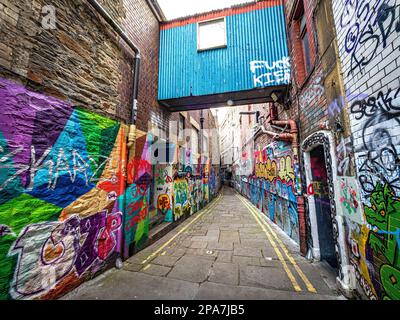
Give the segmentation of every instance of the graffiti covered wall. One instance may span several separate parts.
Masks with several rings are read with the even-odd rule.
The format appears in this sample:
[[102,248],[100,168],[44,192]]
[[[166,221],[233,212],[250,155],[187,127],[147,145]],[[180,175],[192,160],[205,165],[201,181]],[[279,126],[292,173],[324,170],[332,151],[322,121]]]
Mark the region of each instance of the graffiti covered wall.
[[172,205],[171,197],[173,185],[172,172],[172,165],[160,164],[156,166],[156,185],[155,200],[157,204],[157,214],[164,216],[164,221],[169,222],[173,222]]
[[[399,164],[400,148],[400,87],[399,76],[400,54],[400,7],[396,0],[351,1],[333,1],[335,17],[345,81],[347,85],[346,90],[354,97],[348,101],[351,127],[353,137],[356,169],[356,183],[360,192],[360,217],[356,220],[348,218],[347,239],[351,262],[355,270],[359,292],[371,299],[400,299],[400,252],[400,229],[398,216],[400,212],[400,168]],[[355,209],[346,199],[346,207],[355,214]]]
[[209,164],[201,165],[202,169],[200,174],[191,174],[189,169],[184,172],[179,172],[175,169],[173,181],[172,197],[173,201],[173,217],[174,221],[180,220],[193,214],[200,210],[210,202],[217,194],[220,188],[219,177],[216,176],[217,167],[211,166]]
[[299,244],[299,223],[297,205],[297,193],[300,186],[295,174],[297,169],[293,164],[293,157],[290,143],[280,141],[272,143],[261,149],[260,148],[254,152],[254,158],[255,170],[254,175],[246,177],[241,177],[240,182],[236,182],[235,186],[240,192],[250,199],[255,206],[265,214],[275,223],[280,227],[295,241]]
[[5,80],[0,80],[0,156],[0,299],[53,298],[71,289],[112,263],[120,253],[123,221],[121,196],[124,192],[124,145],[126,128],[117,122],[72,106],[67,103],[30,91],[21,86]]
[[173,164],[153,164],[151,160],[154,138],[151,133],[138,132],[133,156],[128,159],[126,140],[127,126],[121,123],[71,105],[63,101],[34,92],[7,80],[0,79],[0,206],[0,299],[50,299],[59,297],[115,263],[118,257],[127,258],[148,244],[150,225],[149,207],[155,207],[156,213],[166,222],[174,222],[197,212],[213,198],[219,190],[219,184],[215,177],[215,170],[204,169],[198,177],[186,171],[183,175],[173,174]]

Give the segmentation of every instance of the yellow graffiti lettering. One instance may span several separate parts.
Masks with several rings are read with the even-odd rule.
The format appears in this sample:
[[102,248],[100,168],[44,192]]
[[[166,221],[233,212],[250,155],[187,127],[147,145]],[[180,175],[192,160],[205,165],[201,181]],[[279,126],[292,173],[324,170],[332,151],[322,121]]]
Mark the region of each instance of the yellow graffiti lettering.
[[287,181],[294,180],[294,170],[292,165],[292,161],[289,155],[285,158],[281,158],[280,160],[279,167],[279,176],[282,180]]

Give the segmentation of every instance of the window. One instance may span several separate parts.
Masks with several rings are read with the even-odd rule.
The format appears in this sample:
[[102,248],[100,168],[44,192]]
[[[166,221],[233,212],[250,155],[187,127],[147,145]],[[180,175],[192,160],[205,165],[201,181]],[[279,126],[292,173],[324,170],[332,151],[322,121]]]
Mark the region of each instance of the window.
[[302,44],[303,52],[305,67],[306,74],[310,74],[309,73],[311,69],[311,63],[310,52],[309,41],[306,24],[306,19],[304,13],[303,13],[299,20],[300,20],[300,35]]
[[260,121],[260,111],[256,111],[256,124],[261,124]]
[[203,148],[202,152],[206,154],[207,152],[208,154],[208,139],[204,134],[203,136]]
[[198,23],[198,51],[225,47],[227,45],[226,36],[226,23],[225,18],[220,19]]
[[178,169],[179,171],[183,171],[185,166],[186,154],[186,148],[179,146],[179,164]]
[[179,118],[178,135],[178,140],[182,141],[183,139],[184,141],[184,136],[183,136],[185,128],[185,118],[180,114],[179,113]]
[[192,153],[194,156],[199,153],[199,132],[198,130],[194,128],[193,130],[192,143]]
[[295,17],[294,19],[296,20],[298,28],[298,38],[300,42],[302,50],[302,53],[298,53],[303,56],[304,70],[307,76],[311,72],[311,68],[310,44],[307,30],[307,26],[306,17],[304,9],[304,4],[302,0],[299,0],[296,10]]

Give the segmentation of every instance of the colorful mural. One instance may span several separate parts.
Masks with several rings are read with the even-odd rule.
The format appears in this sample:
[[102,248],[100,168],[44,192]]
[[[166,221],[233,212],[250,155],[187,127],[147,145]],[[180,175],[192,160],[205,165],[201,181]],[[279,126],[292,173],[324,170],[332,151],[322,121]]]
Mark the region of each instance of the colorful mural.
[[259,149],[254,152],[254,176],[242,177],[236,188],[243,194],[251,200],[253,204],[270,218],[275,223],[279,226],[294,240],[299,244],[299,222],[297,208],[297,191],[299,188],[299,180],[295,178],[295,172],[299,170],[293,164],[290,143],[279,141],[270,144],[262,149]]
[[346,89],[349,114],[352,136],[350,141],[341,141],[338,147],[344,150],[343,154],[353,156],[350,147],[354,150],[358,201],[361,218],[357,220],[352,219],[354,208],[352,200],[347,196],[349,210],[343,210],[346,221],[346,236],[349,254],[357,280],[357,291],[370,299],[400,299],[399,231],[400,193],[400,172],[399,168],[400,144],[399,136],[400,114],[400,89],[396,81],[398,73],[379,73],[376,77],[373,68],[379,66],[380,70],[391,70],[390,66],[399,64],[400,58],[398,54],[388,55],[390,48],[398,48],[400,44],[400,30],[398,22],[400,14],[397,0],[345,1],[333,0],[335,26],[339,41],[339,55],[342,63],[344,83],[352,83]]
[[155,179],[156,185],[155,200],[157,204],[157,214],[163,216],[165,222],[173,222],[172,206],[172,202],[171,197],[173,185],[172,172],[172,166],[165,164],[157,164],[156,167],[156,174]]
[[[178,171],[176,165],[173,174],[172,193],[172,204],[174,221],[176,221],[189,216],[200,210],[212,200],[216,196],[219,191],[220,186],[219,182],[215,180],[215,172],[217,169],[207,164],[202,166],[201,174],[192,174],[197,170],[193,170],[190,166],[185,166],[185,171],[181,172]],[[211,171],[212,177],[212,186],[209,177]]]
[[191,171],[174,176],[172,164],[152,164],[151,157],[154,140],[153,134],[138,131],[133,155],[128,156],[128,149],[126,143],[127,126],[121,123],[71,105],[66,102],[37,93],[9,81],[0,79],[0,100],[2,107],[0,111],[0,299],[50,299],[59,297],[114,264],[119,257],[127,258],[147,245],[150,226],[150,207],[167,222],[174,222],[200,210],[217,193],[214,176],[211,194],[209,184],[209,169],[204,169],[204,176],[194,176]]
[[399,221],[400,205],[400,201],[393,189],[388,183],[377,183],[370,197],[370,205],[364,206],[364,219],[367,221],[360,223],[350,223],[348,231],[348,239],[351,250],[351,260],[356,272],[356,276],[363,291],[366,296],[371,299],[400,299],[400,288],[398,284],[400,277],[400,262],[399,258],[400,238],[400,225]]
[[126,128],[116,121],[73,107],[67,103],[27,90],[22,86],[0,79],[0,101],[2,105],[0,112],[0,259],[0,299],[15,299],[52,298],[78,285],[83,281],[114,262],[121,253],[123,209],[121,197],[124,193],[124,148]]
[[187,216],[191,214],[191,205],[189,197],[189,188],[188,179],[185,177],[179,177],[179,176],[174,179],[173,186],[174,211],[173,209],[174,216],[174,222],[184,216]]

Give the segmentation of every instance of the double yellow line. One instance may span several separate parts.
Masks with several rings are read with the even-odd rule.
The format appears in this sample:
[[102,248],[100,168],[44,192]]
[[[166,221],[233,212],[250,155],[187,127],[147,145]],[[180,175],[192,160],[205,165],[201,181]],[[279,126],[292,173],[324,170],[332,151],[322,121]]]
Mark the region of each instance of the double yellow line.
[[[196,218],[195,218],[187,224],[180,230],[169,240],[154,252],[147,257],[146,259],[141,262],[141,264],[145,265],[146,264],[152,260],[166,247],[172,242],[181,234],[187,230],[191,225],[207,213],[211,212],[211,211],[218,203],[221,200],[222,196],[220,193],[218,196],[202,213],[198,214]],[[145,270],[150,266],[145,266],[144,269]]]
[[[284,253],[300,277],[303,281],[308,291],[313,293],[317,293],[316,289],[313,286],[291,255],[286,247],[268,223],[262,220],[259,216],[258,210],[246,199],[241,196],[236,195],[242,202],[244,204],[265,233],[268,239],[277,255],[295,290],[299,292],[302,290],[296,279],[287,264],[283,256],[276,243],[277,242]],[[265,226],[269,229],[269,233],[265,227]]]

